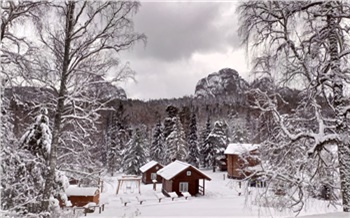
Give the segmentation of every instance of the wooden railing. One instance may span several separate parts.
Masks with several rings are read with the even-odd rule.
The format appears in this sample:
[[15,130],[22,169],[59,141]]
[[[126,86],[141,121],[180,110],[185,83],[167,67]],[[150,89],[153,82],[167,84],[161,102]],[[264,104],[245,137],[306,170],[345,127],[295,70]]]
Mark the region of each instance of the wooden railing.
[[199,186],[198,190],[199,194],[204,195],[204,187],[200,185]]

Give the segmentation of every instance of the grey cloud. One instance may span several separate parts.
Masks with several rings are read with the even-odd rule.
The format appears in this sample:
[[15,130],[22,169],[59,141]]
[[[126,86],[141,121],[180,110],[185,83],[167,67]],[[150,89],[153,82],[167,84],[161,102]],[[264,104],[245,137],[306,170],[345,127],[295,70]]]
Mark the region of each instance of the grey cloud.
[[178,59],[185,59],[189,57],[195,52],[203,52],[224,51],[230,47],[238,47],[238,43],[235,25],[236,21],[234,17],[228,17],[222,20],[221,14],[226,8],[231,6],[233,3],[219,3],[197,2],[193,3],[189,2],[185,3],[166,2],[158,3],[144,2],[135,18],[135,27],[137,31],[145,33],[149,39],[145,48],[139,45],[131,52],[139,58],[154,58],[166,61],[174,61]]
[[[237,17],[234,10],[234,3],[196,2],[177,2],[167,2],[158,3],[143,2],[139,12],[134,18],[135,24],[135,30],[146,34],[148,38],[148,42],[145,48],[142,43],[137,44],[132,50],[120,54],[122,62],[129,61],[131,68],[137,72],[136,77],[138,83],[128,83],[121,84],[126,91],[128,96],[133,98],[146,99],[179,97],[194,94],[195,84],[202,78],[225,67],[230,67],[236,69],[243,64],[242,55],[235,56],[231,56],[232,51],[238,50],[239,44],[237,33]],[[232,63],[227,61],[227,57],[232,58]]]

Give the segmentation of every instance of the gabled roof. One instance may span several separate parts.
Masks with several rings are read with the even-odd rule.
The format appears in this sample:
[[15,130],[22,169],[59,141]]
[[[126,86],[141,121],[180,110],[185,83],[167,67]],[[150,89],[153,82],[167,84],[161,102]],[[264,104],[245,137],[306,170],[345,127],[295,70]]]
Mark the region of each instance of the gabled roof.
[[189,168],[192,168],[208,180],[212,180],[208,176],[195,167],[187,163],[185,163],[177,160],[169,164],[163,168],[157,171],[157,174],[161,176],[163,178],[167,180],[170,180],[176,176],[180,173]]
[[70,185],[65,191],[66,195],[69,196],[95,196],[95,194],[98,189],[97,187],[79,187],[74,185]]
[[147,163],[141,167],[140,166],[140,171],[143,173],[150,169],[151,168],[158,164],[161,165],[156,161],[153,160]]
[[224,150],[224,154],[234,154],[238,155],[242,154],[255,150],[256,150],[261,146],[258,144],[248,144],[234,143],[230,143],[227,147],[225,151]]

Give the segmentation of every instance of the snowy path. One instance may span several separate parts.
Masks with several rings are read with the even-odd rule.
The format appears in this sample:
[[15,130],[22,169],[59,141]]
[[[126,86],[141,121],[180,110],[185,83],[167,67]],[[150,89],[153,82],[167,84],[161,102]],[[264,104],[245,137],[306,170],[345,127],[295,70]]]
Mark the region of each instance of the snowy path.
[[[214,173],[209,170],[204,172],[212,178],[211,182],[206,181],[206,196],[192,197],[186,200],[182,197],[178,198],[173,201],[169,198],[165,198],[159,203],[152,189],[154,185],[141,185],[141,192],[143,197],[146,201],[141,206],[136,198],[137,192],[136,187],[133,193],[127,193],[123,190],[116,196],[117,177],[107,178],[111,181],[105,183],[105,189],[101,197],[108,199],[109,203],[105,206],[105,210],[99,215],[97,210],[93,213],[87,214],[87,217],[93,218],[110,217],[194,217],[198,216],[205,217],[259,217],[263,218],[272,217],[294,217],[293,213],[284,212],[280,212],[267,208],[260,208],[249,203],[244,196],[238,196],[238,185],[231,180],[223,180],[223,176],[224,172],[218,172]],[[301,215],[325,213],[339,211],[339,209],[332,208],[328,208],[318,202],[318,207],[311,206],[301,213]],[[120,197],[127,198],[131,200],[125,207],[121,202]],[[157,184],[157,192],[161,191],[161,184]],[[332,213],[326,218],[334,217]],[[321,217],[318,215],[309,218]],[[347,216],[338,215],[342,218]]]

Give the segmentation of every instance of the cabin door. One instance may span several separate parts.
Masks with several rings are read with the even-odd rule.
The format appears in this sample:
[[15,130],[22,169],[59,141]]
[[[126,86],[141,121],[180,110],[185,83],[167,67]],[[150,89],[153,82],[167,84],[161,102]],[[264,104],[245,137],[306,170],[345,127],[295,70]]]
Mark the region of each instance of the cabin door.
[[188,192],[189,184],[188,182],[180,182],[179,185],[179,191],[182,192]]

